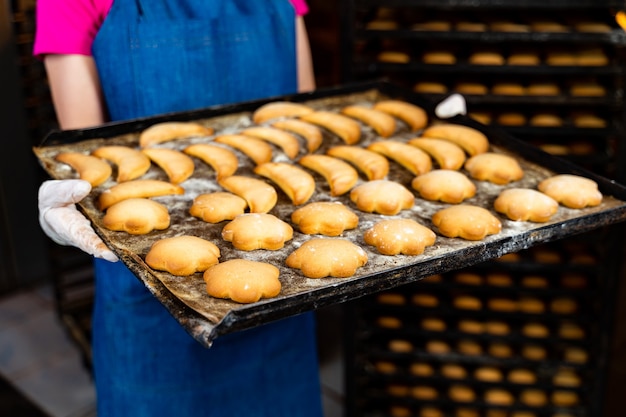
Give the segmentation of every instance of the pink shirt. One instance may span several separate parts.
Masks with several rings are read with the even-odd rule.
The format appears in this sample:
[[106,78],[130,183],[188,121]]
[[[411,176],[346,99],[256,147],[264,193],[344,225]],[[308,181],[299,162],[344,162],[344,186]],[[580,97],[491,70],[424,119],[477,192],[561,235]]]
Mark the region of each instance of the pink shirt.
[[[47,54],[68,54],[91,55],[91,49],[92,43],[114,0],[37,0],[36,19],[37,28],[34,45],[34,56],[40,56]],[[301,16],[308,13],[308,6],[305,0],[289,0],[295,8],[296,14]]]

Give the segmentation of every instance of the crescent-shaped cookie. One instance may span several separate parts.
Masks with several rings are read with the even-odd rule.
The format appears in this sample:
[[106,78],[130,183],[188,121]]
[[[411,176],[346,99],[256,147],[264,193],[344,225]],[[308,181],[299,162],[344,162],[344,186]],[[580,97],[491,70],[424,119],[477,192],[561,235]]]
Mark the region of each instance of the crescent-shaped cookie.
[[268,212],[276,205],[278,197],[276,191],[273,187],[262,180],[250,177],[235,175],[234,175],[217,180],[219,185],[228,191],[246,200],[250,212],[255,213],[264,213]]
[[206,270],[203,275],[207,292],[210,296],[218,298],[229,299],[239,303],[254,303],[263,298],[271,298],[276,296],[281,292],[280,272],[278,268],[268,263],[241,259],[232,259],[213,266]]
[[364,232],[363,236],[366,243],[376,247],[379,252],[384,255],[396,255],[400,254],[409,255],[418,255],[423,253],[426,247],[434,244],[436,239],[436,234],[430,229],[411,219],[387,219],[378,222],[372,227]]
[[351,210],[340,202],[334,202],[324,201],[310,203],[303,207],[299,208],[292,213],[291,218],[292,222],[297,225],[300,231],[305,234],[319,234],[329,236],[339,236],[346,230],[357,228],[359,221],[358,216]]
[[184,235],[158,240],[152,245],[146,256],[145,261],[151,268],[161,271],[165,271],[177,276],[189,276],[197,272],[201,272],[218,263],[219,257],[221,256],[219,248],[211,242],[195,236]]
[[120,146],[113,145],[109,146],[103,146],[94,150],[91,155],[108,160],[117,166],[116,182],[122,182],[132,180],[140,177],[150,169],[151,163],[150,159],[139,150],[125,146]]
[[423,198],[430,201],[441,201],[447,203],[456,204],[460,203],[466,199],[473,197],[476,193],[476,186],[466,175],[458,171],[438,169],[440,170],[434,170],[418,176],[413,179],[411,185],[420,195]]
[[524,171],[519,164],[516,159],[508,155],[490,152],[486,153],[480,154],[471,157],[465,162],[464,167],[472,178],[482,181],[488,181],[495,184],[504,185],[522,179],[524,175]]
[[146,180],[138,179],[117,184],[101,193],[98,200],[98,209],[103,210],[120,201],[131,198],[145,198],[169,195],[179,195],[184,193],[184,189],[180,186],[169,182],[157,180]]
[[292,164],[277,162],[268,162],[257,166],[254,170],[256,174],[267,178],[280,187],[283,191],[291,200],[294,205],[300,205],[308,201],[315,191],[315,181],[312,175],[300,168]]
[[315,110],[305,104],[283,101],[278,101],[274,102],[271,102],[264,105],[255,110],[252,116],[253,123],[260,124],[273,119],[299,117],[314,111]]
[[377,180],[386,177],[389,171],[389,163],[387,159],[378,153],[367,149],[356,146],[341,145],[330,148],[327,152],[327,155],[345,160],[355,166],[360,171],[364,173],[369,180]]
[[580,209],[599,205],[602,201],[603,197],[596,182],[588,178],[569,174],[561,174],[542,180],[538,185],[538,190],[551,197],[564,206],[575,209]]
[[424,128],[428,122],[428,117],[426,111],[417,105],[399,100],[383,100],[374,104],[373,108],[386,113],[401,120],[408,125],[411,131],[415,131]]
[[232,151],[223,147],[211,144],[206,144],[195,144],[187,147],[182,151],[186,154],[200,159],[213,168],[218,179],[228,176],[233,175],[236,171],[238,167],[238,159],[235,153]]
[[186,180],[193,174],[195,167],[193,160],[188,156],[178,150],[163,148],[148,148],[141,151],[148,156],[150,160],[159,166],[165,172],[169,179],[174,184],[178,184]]
[[360,247],[346,239],[332,238],[315,238],[305,242],[297,249],[288,256],[286,260],[286,265],[291,268],[300,269],[304,276],[311,278],[335,277],[344,278],[353,276],[358,268],[366,264],[368,257],[365,251]]
[[361,134],[361,129],[358,122],[346,116],[336,113],[328,111],[316,111],[302,116],[300,118],[305,121],[323,127],[336,135],[347,144],[350,145],[356,144],[360,140]]
[[498,234],[501,230],[501,221],[486,209],[478,206],[461,204],[449,207],[436,212],[432,217],[432,221],[442,235],[452,238],[459,237],[463,239],[475,241],[484,239],[487,235]]
[[341,113],[347,116],[351,117],[360,121],[371,127],[379,135],[385,138],[390,136],[395,132],[396,126],[395,119],[387,113],[367,107],[358,105],[350,105],[341,109]]
[[104,227],[110,230],[117,231],[123,231],[133,235],[141,235],[146,234],[154,230],[163,230],[168,228],[170,224],[170,217],[167,208],[163,205],[155,201],[144,198],[131,198],[119,202],[109,207],[106,212],[102,220]]
[[457,170],[461,168],[466,160],[466,155],[464,150],[459,146],[452,142],[441,139],[419,137],[409,140],[407,143],[411,146],[417,147],[430,155],[434,159],[441,169],[446,169]]
[[90,183],[93,188],[105,182],[112,175],[112,168],[107,162],[95,156],[83,154],[78,152],[64,152],[59,154],[54,158],[60,162],[68,165],[75,170],[80,178]]
[[359,179],[358,172],[348,163],[340,159],[325,155],[314,154],[310,154],[302,157],[299,161],[299,164],[323,176],[329,185],[331,195],[336,196],[343,195],[352,189]]
[[322,132],[318,126],[298,119],[286,119],[284,120],[279,120],[273,123],[272,122],[272,127],[288,131],[297,134],[306,140],[308,152],[315,152],[321,145],[323,141],[323,137]]
[[277,250],[283,248],[286,241],[292,240],[293,234],[293,228],[287,223],[273,215],[266,213],[246,213],[238,216],[224,226],[221,233],[222,237],[225,241],[231,242],[235,248],[240,250],[249,251],[260,249],[271,250]]
[[482,153],[487,152],[489,148],[488,138],[481,132],[473,128],[467,126],[452,124],[439,124],[426,128],[422,133],[422,137],[436,138],[450,141],[458,145],[466,151],[470,155],[476,155]]
[[264,126],[256,126],[247,128],[240,132],[241,134],[257,138],[273,144],[281,148],[288,158],[293,159],[298,155],[300,149],[300,145],[297,138],[292,134],[276,128]]
[[494,202],[494,208],[497,212],[505,214],[508,218],[514,221],[546,222],[558,211],[558,202],[551,197],[539,191],[531,189],[511,188],[502,191],[498,196]]
[[387,180],[374,180],[359,185],[351,190],[350,195],[351,201],[356,204],[357,208],[364,212],[373,213],[377,213],[385,215],[394,215],[405,209],[411,208],[414,204],[414,196],[411,191],[402,185],[396,182]]
[[218,223],[225,220],[231,220],[239,215],[244,213],[247,206],[247,201],[236,195],[229,192],[214,192],[199,195],[194,199],[189,211],[191,215],[204,221],[210,223]]
[[139,143],[140,147],[146,147],[172,140],[201,136],[208,136],[214,134],[214,129],[210,127],[207,127],[195,122],[163,122],[151,126],[142,131],[139,137]]
[[390,140],[385,140],[372,143],[366,149],[376,152],[386,157],[391,159],[405,168],[415,175],[419,175],[427,172],[432,169],[432,163],[431,158],[427,153],[420,149],[400,141]]
[[238,134],[227,134],[218,136],[214,140],[216,142],[224,144],[238,150],[250,158],[255,164],[259,164],[271,161],[273,152],[271,145],[260,139],[254,137]]

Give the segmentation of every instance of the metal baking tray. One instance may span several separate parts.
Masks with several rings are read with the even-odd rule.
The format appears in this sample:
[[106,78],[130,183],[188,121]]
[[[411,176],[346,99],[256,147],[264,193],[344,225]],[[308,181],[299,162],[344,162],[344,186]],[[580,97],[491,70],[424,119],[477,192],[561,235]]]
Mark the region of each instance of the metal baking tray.
[[[102,214],[93,204],[100,192],[114,184],[113,178],[97,188],[78,205],[91,221],[97,233],[196,340],[208,348],[218,336],[333,304],[343,302],[414,281],[430,275],[464,267],[539,244],[626,220],[626,187],[557,158],[508,135],[504,131],[488,128],[462,115],[449,120],[476,128],[487,134],[493,150],[515,155],[526,172],[524,179],[509,186],[534,188],[540,180],[556,173],[571,173],[585,176],[596,181],[605,197],[601,206],[580,210],[561,208],[549,223],[512,222],[498,215],[503,224],[502,232],[481,241],[469,241],[438,236],[436,244],[418,256],[383,256],[363,242],[362,233],[384,216],[359,212],[346,195],[335,198],[330,197],[327,183],[315,173],[318,188],[310,201],[337,200],[355,209],[361,221],[357,229],[345,232],[343,236],[364,248],[369,256],[368,262],[351,278],[309,279],[284,265],[285,257],[312,236],[302,235],[294,226],[294,238],[278,251],[239,251],[221,239],[221,230],[225,223],[212,225],[193,218],[187,213],[193,199],[198,193],[219,190],[214,172],[205,164],[197,160],[195,174],[182,184],[185,195],[155,198],[168,206],[173,221],[169,229],[140,236],[130,236],[123,232],[112,232],[102,227]],[[384,79],[317,90],[311,93],[290,95],[110,124],[88,129],[51,132],[34,151],[45,170],[55,179],[74,178],[75,174],[69,167],[55,162],[54,155],[63,150],[88,152],[105,144],[137,145],[138,133],[152,124],[167,121],[200,121],[214,127],[216,134],[234,132],[252,124],[251,112],[262,104],[278,100],[304,102],[316,108],[335,111],[350,103],[370,104],[383,98],[396,98],[412,102],[423,107],[434,122],[434,103]],[[282,292],[278,297],[246,305],[207,296],[201,273],[185,279],[152,270],[142,260],[152,243],[163,238],[186,233],[206,238],[221,247],[221,261],[239,257],[272,263],[281,269]],[[448,205],[426,201],[416,197],[415,207],[400,213],[396,217],[410,217],[436,230],[430,220],[432,213]],[[504,187],[477,181],[477,196],[465,202],[491,209],[493,200]],[[271,212],[289,223],[294,206],[278,188],[279,202]],[[409,186],[413,175],[391,162],[388,178]],[[394,139],[406,140],[419,135],[400,123]],[[324,132],[324,143],[318,153],[343,142],[329,132]],[[178,149],[210,138],[171,141],[161,145]],[[362,146],[379,139],[368,126],[362,125]],[[252,175],[252,164],[241,154],[238,174]],[[154,165],[144,178],[166,179],[165,174]],[[288,160],[276,147],[274,160]]]

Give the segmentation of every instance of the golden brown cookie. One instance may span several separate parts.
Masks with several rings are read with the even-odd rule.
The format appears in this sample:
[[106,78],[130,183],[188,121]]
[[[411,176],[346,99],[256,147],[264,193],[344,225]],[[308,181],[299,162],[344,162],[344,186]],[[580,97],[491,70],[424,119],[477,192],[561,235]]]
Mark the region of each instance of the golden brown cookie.
[[379,135],[385,138],[391,136],[395,131],[396,125],[395,119],[387,113],[372,108],[359,105],[350,105],[341,109],[341,113],[347,116],[358,120],[371,127]]
[[179,195],[184,193],[184,189],[180,186],[169,182],[157,180],[146,180],[139,179],[128,181],[115,185],[101,193],[98,200],[98,209],[103,210],[120,201],[130,198],[145,198],[169,195]]
[[580,209],[599,205],[602,201],[603,195],[598,189],[597,183],[590,179],[575,175],[563,174],[554,176],[541,181],[538,185],[538,190],[551,197],[561,204],[569,208]]
[[476,186],[466,175],[458,171],[438,169],[440,170],[434,170],[418,176],[413,179],[411,185],[419,193],[422,198],[432,201],[441,201],[447,203],[457,204],[469,198],[473,197],[476,193]]
[[293,134],[277,128],[266,126],[254,126],[245,129],[240,132],[241,134],[257,138],[268,142],[281,148],[288,158],[293,159],[299,154],[300,146],[298,139]]
[[247,203],[251,213],[267,213],[276,205],[278,198],[276,190],[264,181],[259,179],[245,176],[233,175],[217,181],[219,185],[228,191],[244,199]]
[[207,292],[210,296],[218,298],[229,299],[239,303],[254,303],[263,298],[271,298],[276,296],[280,293],[282,286],[279,279],[280,273],[279,268],[267,263],[242,259],[232,259],[213,266],[206,270],[203,275]]
[[418,255],[423,253],[426,247],[434,244],[436,239],[436,234],[428,228],[411,219],[387,219],[376,223],[374,226],[366,231],[363,236],[366,243],[376,247],[379,252],[384,255],[396,255],[400,254],[409,255]]
[[462,167],[466,159],[465,151],[458,145],[452,142],[442,139],[418,137],[408,141],[409,145],[414,146],[426,152],[434,159],[441,169],[459,170]]
[[178,139],[193,137],[208,136],[214,134],[214,129],[195,122],[164,122],[155,124],[142,131],[139,137],[139,143],[140,147],[148,147],[157,144]]
[[306,141],[308,152],[315,152],[321,145],[323,141],[323,136],[319,127],[313,124],[297,119],[286,119],[284,120],[278,120],[272,124],[273,127],[294,133],[302,137]]
[[386,113],[402,121],[408,125],[411,131],[415,131],[423,128],[427,125],[428,119],[428,115],[424,109],[414,104],[400,100],[382,100],[374,104],[373,108]]
[[328,111],[317,111],[301,116],[301,120],[323,127],[336,135],[349,145],[353,145],[359,141],[361,136],[361,129],[358,122],[348,117],[341,114]]
[[159,166],[167,175],[171,183],[178,184],[186,180],[193,174],[195,167],[193,160],[188,156],[177,150],[162,148],[146,148],[141,151],[148,156],[150,160]]
[[208,223],[218,223],[225,220],[231,220],[239,215],[244,213],[247,206],[246,200],[234,194],[227,192],[213,192],[199,195],[194,199],[189,211],[192,216],[199,218]]
[[509,219],[517,221],[546,222],[558,211],[558,203],[552,198],[536,190],[531,189],[511,188],[502,191],[494,202],[494,208],[497,212],[505,214]]
[[346,239],[334,238],[316,238],[307,241],[287,257],[286,261],[286,265],[291,268],[300,269],[305,277],[311,278],[336,277],[341,278],[345,278],[353,276],[358,268],[366,264],[368,257],[365,251],[360,247]]
[[430,156],[425,152],[417,147],[408,144],[403,142],[392,140],[385,140],[372,143],[366,149],[373,151],[393,160],[408,170],[415,175],[419,175],[431,170],[432,166],[432,162]]
[[211,266],[217,264],[220,256],[220,250],[216,245],[204,239],[193,236],[186,235],[158,240],[151,247],[145,258],[146,263],[152,268],[156,270],[165,271],[178,276],[188,276],[198,272],[204,271]]
[[285,101],[278,101],[265,104],[255,110],[252,116],[253,123],[260,124],[273,119],[295,117],[299,117],[314,111],[312,108],[302,103],[289,102]]
[[253,137],[240,134],[223,134],[225,135],[220,135],[215,138],[215,142],[224,144],[238,150],[251,159],[255,164],[259,164],[271,161],[272,160],[273,152],[271,145],[260,139]]
[[111,166],[103,160],[95,156],[83,154],[78,152],[63,152],[58,154],[55,158],[58,161],[68,165],[76,171],[80,179],[82,179],[88,182],[94,187],[102,184],[111,176],[112,172]]
[[117,169],[116,182],[122,182],[132,180],[140,177],[150,169],[151,163],[150,159],[139,150],[126,146],[118,146],[113,145],[109,146],[103,146],[96,149],[92,152],[92,155],[109,161],[116,165]]
[[524,175],[524,171],[515,158],[507,155],[490,152],[476,155],[469,158],[465,163],[464,167],[472,178],[482,181],[488,181],[495,184],[502,185],[522,179]]
[[302,233],[309,234],[319,234],[329,236],[340,236],[345,230],[357,228],[359,221],[358,216],[346,206],[339,202],[313,202],[294,211],[291,216],[291,220],[299,229]]
[[483,240],[486,236],[499,233],[501,229],[501,222],[492,214],[487,210],[481,207],[469,205],[456,205],[441,210],[435,213],[432,217],[433,224],[436,226],[441,234],[447,237],[454,238],[459,237],[468,240]]
[[489,143],[487,137],[481,132],[473,128],[467,126],[451,124],[439,124],[426,128],[422,134],[423,137],[436,138],[450,141],[458,145],[466,151],[470,155],[475,155],[486,152],[489,148]]
[[281,249],[286,241],[291,240],[293,236],[293,228],[287,223],[281,220],[275,216],[267,213],[247,213],[238,216],[224,226],[221,233],[222,237],[225,241],[231,242],[236,249],[248,251],[259,249],[274,250]]
[[330,188],[330,192],[331,196],[337,196],[342,195],[351,190],[358,181],[359,177],[358,172],[348,163],[340,159],[326,155],[310,154],[303,157],[299,160],[299,164],[323,176],[327,182]]
[[236,171],[238,167],[238,158],[234,152],[218,145],[201,143],[203,144],[196,144],[186,147],[183,152],[188,155],[196,157],[200,159],[213,168],[218,179],[228,176],[233,175]]
[[370,213],[374,212],[385,215],[394,215],[398,213],[402,210],[411,208],[414,204],[414,196],[411,191],[402,185],[396,182],[385,180],[374,180],[359,185],[351,190],[350,195],[351,201],[356,204],[357,208],[362,211]]
[[154,230],[163,230],[168,228],[170,224],[170,217],[167,208],[163,205],[155,201],[144,198],[131,198],[119,202],[109,207],[102,221],[105,228],[115,231],[123,231],[135,235],[139,235],[146,234]]
[[312,175],[295,165],[281,162],[268,162],[256,166],[254,170],[256,174],[267,178],[280,187],[283,191],[290,199],[294,205],[300,205],[306,203],[315,192],[315,181]]
[[356,146],[343,145],[332,147],[327,151],[327,155],[345,160],[353,165],[360,171],[365,174],[368,180],[377,180],[386,177],[389,171],[389,164],[387,159],[378,153],[367,149]]

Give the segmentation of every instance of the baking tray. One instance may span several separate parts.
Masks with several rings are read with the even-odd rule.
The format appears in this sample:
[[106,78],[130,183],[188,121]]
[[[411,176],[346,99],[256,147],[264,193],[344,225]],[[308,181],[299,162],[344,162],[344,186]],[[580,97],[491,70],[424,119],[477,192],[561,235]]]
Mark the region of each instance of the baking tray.
[[[196,340],[207,347],[219,336],[333,304],[343,302],[414,281],[430,275],[464,267],[542,243],[623,221],[626,217],[626,187],[545,153],[508,135],[504,131],[488,128],[464,116],[457,116],[449,121],[474,127],[488,135],[493,150],[516,156],[526,173],[524,179],[509,186],[534,188],[540,180],[556,173],[573,173],[596,180],[605,197],[601,206],[582,210],[560,209],[549,223],[511,222],[498,215],[503,224],[502,232],[481,241],[469,241],[438,236],[436,244],[418,256],[384,256],[365,244],[362,238],[363,232],[385,216],[358,212],[360,223],[357,229],[345,232],[343,236],[364,248],[369,256],[368,263],[351,278],[307,279],[297,270],[284,267],[284,258],[311,236],[300,234],[294,226],[294,238],[278,251],[238,251],[221,239],[221,230],[225,223],[212,225],[193,218],[187,214],[193,198],[200,193],[219,190],[214,172],[205,164],[197,160],[195,175],[181,185],[186,190],[185,195],[155,198],[168,206],[172,220],[171,228],[139,237],[107,230],[101,226],[102,213],[95,208],[94,202],[101,191],[115,184],[112,179],[95,189],[78,205],[92,222],[96,231],[119,257]],[[54,178],[73,178],[76,174],[68,167],[54,161],[54,156],[63,149],[88,152],[104,144],[136,145],[139,132],[153,124],[166,121],[200,121],[215,127],[216,134],[234,132],[252,124],[250,117],[252,111],[268,101],[285,100],[308,103],[312,107],[335,111],[348,104],[368,104],[384,98],[396,98],[412,102],[423,107],[434,122],[434,103],[384,79],[317,90],[311,93],[290,95],[110,124],[88,129],[51,132],[34,151],[45,170]],[[194,234],[212,241],[221,248],[221,261],[240,257],[272,263],[281,269],[282,292],[278,297],[249,304],[242,304],[210,297],[206,294],[202,274],[181,278],[153,270],[144,263],[143,258],[154,241],[183,233]],[[430,216],[447,204],[428,202],[417,197],[414,208],[402,212],[395,217],[411,217],[432,228]],[[496,196],[505,187],[476,181],[477,196],[465,202],[490,208]],[[310,201],[337,200],[354,208],[347,195],[331,199],[325,180],[315,174],[317,182],[316,192]],[[279,202],[271,212],[289,223],[294,206],[279,189]],[[388,178],[409,186],[413,175],[391,162]],[[211,140],[206,137],[169,142],[163,146],[181,149],[189,144]],[[324,143],[318,152],[343,143],[335,136],[325,131]],[[405,140],[419,135],[400,125],[394,139]],[[246,157],[241,155],[238,174],[251,175],[252,167]],[[379,138],[363,124],[361,146]],[[143,178],[167,179],[162,171],[154,166]],[[274,160],[286,160],[285,156],[276,150]]]

